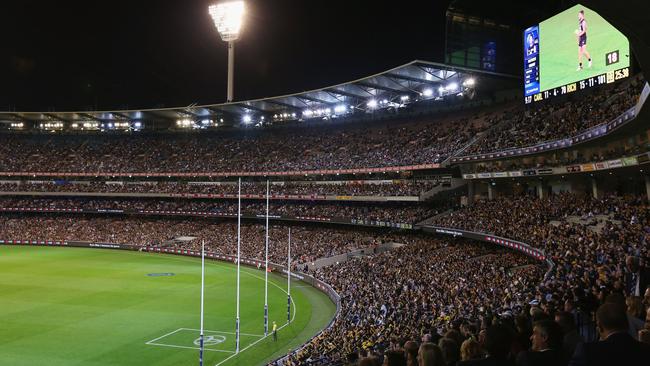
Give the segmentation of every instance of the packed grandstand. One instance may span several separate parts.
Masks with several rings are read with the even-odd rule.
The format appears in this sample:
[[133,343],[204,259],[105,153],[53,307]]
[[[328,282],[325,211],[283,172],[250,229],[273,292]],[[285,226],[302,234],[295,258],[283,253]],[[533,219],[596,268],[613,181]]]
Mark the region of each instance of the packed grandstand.
[[[314,122],[297,120],[285,125],[189,131],[144,129],[127,133],[70,130],[32,131],[20,128],[2,130],[0,149],[0,244],[97,243],[127,245],[142,251],[161,251],[196,255],[201,243],[176,239],[187,234],[204,239],[208,252],[231,257],[238,253],[237,234],[241,228],[241,257],[264,261],[265,219],[269,219],[270,262],[286,263],[286,228],[293,229],[293,271],[331,285],[338,311],[331,323],[307,342],[272,362],[276,365],[379,365],[382,358],[385,365],[474,365],[487,358],[500,365],[531,365],[544,349],[547,365],[583,365],[584,348],[613,332],[626,333],[636,341],[650,344],[650,179],[650,131],[646,101],[650,87],[641,71],[628,78],[560,98],[525,105],[515,98],[496,98],[495,90],[483,91],[477,80],[476,99],[454,95],[454,109],[419,100],[409,112],[391,108],[358,117]],[[649,354],[647,345],[620,358],[623,365],[642,365],[645,361],[633,357]],[[236,219],[240,209],[243,221],[239,228]],[[543,347],[538,344],[538,332],[543,332]],[[475,79],[494,77],[475,72]],[[21,116],[12,112],[5,122]]]

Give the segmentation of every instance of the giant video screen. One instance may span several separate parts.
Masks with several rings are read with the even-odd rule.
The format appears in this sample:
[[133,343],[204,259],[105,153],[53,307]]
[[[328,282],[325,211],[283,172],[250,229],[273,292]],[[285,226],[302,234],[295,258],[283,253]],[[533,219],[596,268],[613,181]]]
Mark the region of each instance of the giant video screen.
[[599,85],[610,83],[629,76],[630,57],[629,42],[625,36],[597,13],[582,5],[576,5],[534,26],[525,29],[523,33],[524,73],[524,95],[526,103],[543,100]]

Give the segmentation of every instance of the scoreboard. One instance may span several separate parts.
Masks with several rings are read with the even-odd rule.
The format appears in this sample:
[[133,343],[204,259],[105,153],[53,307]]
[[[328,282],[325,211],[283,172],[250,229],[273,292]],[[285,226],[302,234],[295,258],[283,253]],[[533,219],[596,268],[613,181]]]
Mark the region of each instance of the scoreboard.
[[604,74],[590,77],[582,80],[557,87],[530,95],[526,95],[524,98],[525,105],[534,102],[541,101],[579,91],[584,90],[589,88],[614,82],[630,76],[629,67],[626,67],[621,69],[610,71]]
[[526,104],[544,100],[593,87],[614,82],[630,76],[630,62],[629,41],[625,36],[597,13],[582,5],[578,4],[523,31],[524,88],[524,100]]

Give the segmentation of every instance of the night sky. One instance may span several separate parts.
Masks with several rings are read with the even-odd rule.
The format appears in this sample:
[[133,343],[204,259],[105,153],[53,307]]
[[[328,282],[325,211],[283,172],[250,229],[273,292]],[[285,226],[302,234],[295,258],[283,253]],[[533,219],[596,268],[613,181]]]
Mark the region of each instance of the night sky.
[[[3,2],[0,18],[0,110],[47,111],[167,107],[221,102],[225,100],[227,51],[206,11],[212,0],[51,1],[22,1]],[[417,59],[442,62],[444,49],[445,11],[450,1],[413,1],[383,2],[352,0],[247,0],[247,17],[244,31],[236,47],[235,100],[241,100],[290,93],[321,87],[369,75]]]

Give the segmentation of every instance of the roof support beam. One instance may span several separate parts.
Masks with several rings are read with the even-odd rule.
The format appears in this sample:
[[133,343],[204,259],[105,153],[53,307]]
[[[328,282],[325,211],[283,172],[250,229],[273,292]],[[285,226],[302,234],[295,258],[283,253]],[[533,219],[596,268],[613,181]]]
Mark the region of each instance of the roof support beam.
[[447,70],[440,70],[443,71],[443,76],[442,78],[437,75],[426,68],[421,66],[416,66],[420,69],[429,75],[430,75],[434,78],[438,79],[439,81],[443,81],[447,79],[446,76]]
[[262,113],[269,113],[269,112],[263,109],[249,105],[245,104],[237,104],[236,106],[249,110],[250,110]]
[[[102,122],[104,121],[100,119],[89,114],[85,113],[79,113],[80,117],[81,116],[95,121]],[[116,115],[119,113],[112,113]]]
[[306,100],[318,103],[330,105],[334,103],[317,98],[305,95],[300,95],[302,96],[297,96],[297,98]]
[[363,99],[364,97],[357,94],[355,94],[343,91],[336,89],[330,89],[326,92],[336,94],[349,97],[352,98],[359,99]]
[[287,108],[291,109],[300,110],[300,108],[290,104],[274,100],[268,100],[265,102],[281,106]]
[[377,89],[391,92],[396,94],[403,93],[404,91],[380,85],[375,83],[364,82],[360,82],[356,84],[369,88],[376,89]]

